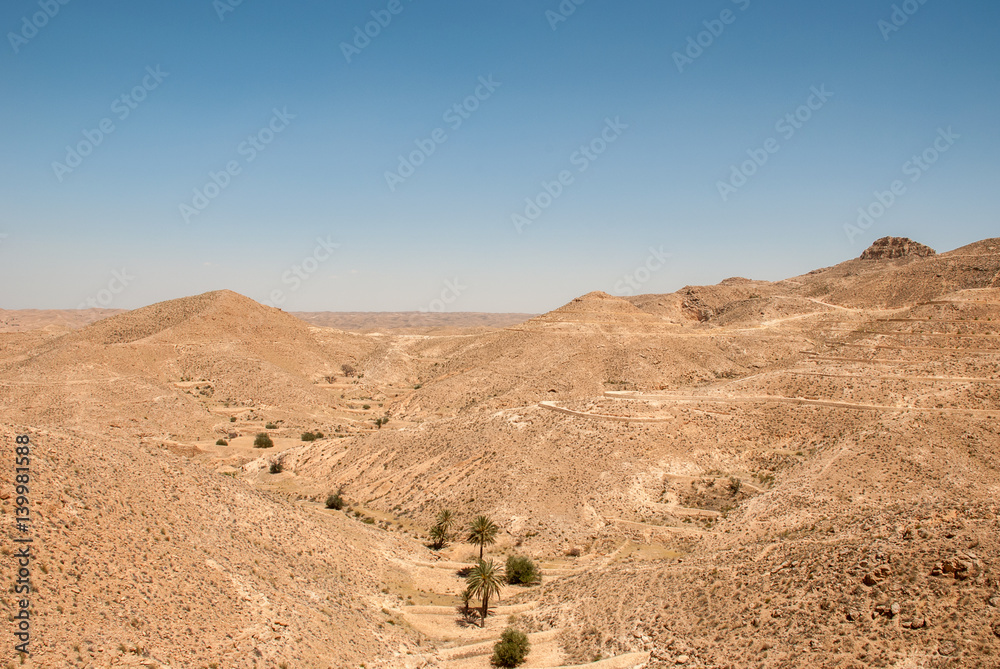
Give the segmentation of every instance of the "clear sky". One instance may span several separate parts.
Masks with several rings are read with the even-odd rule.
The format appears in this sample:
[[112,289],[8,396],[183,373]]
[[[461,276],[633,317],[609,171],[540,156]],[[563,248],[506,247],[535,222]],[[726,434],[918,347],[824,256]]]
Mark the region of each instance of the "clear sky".
[[593,289],[616,293],[665,292],[735,276],[778,280],[854,257],[881,235],[906,235],[942,251],[997,234],[1000,187],[1000,4],[993,0],[938,0],[805,2],[801,0],[389,0],[318,2],[214,0],[6,0],[0,9],[0,308],[72,308],[88,303],[124,309],[225,287],[288,310],[359,310],[546,311]]

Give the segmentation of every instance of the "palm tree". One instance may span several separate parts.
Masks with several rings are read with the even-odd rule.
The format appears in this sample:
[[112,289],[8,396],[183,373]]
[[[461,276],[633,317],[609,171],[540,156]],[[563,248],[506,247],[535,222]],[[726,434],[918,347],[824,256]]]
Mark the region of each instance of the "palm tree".
[[485,545],[491,545],[495,543],[498,531],[498,527],[487,517],[482,515],[475,518],[471,524],[468,538],[471,543],[480,547],[479,561],[482,562],[483,556],[483,550]]
[[446,533],[450,532],[452,524],[454,523],[454,517],[453,512],[447,509],[444,509],[437,514],[436,524],[442,527]]
[[447,542],[448,534],[444,526],[437,524],[430,529],[429,533],[432,543],[432,548],[438,550],[444,547]]
[[467,578],[468,590],[470,597],[482,597],[481,627],[485,627],[485,620],[488,613],[489,598],[495,595],[498,599],[503,582],[504,576],[502,569],[494,563],[491,558],[485,561],[481,560],[477,566],[473,568]]

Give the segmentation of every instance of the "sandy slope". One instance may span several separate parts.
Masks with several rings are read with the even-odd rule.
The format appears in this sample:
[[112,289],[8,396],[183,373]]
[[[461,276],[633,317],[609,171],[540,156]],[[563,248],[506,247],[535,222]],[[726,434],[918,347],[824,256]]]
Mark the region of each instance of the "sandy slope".
[[[849,262],[776,283],[742,280],[625,300],[595,292],[526,322],[483,332],[346,332],[315,326],[225,291],[154,305],[77,329],[0,334],[0,406],[8,429],[35,434],[43,453],[46,567],[40,606],[51,627],[51,664],[140,662],[143,650],[163,666],[335,666],[486,667],[491,643],[510,617],[538,641],[530,666],[561,666],[614,656],[607,666],[801,667],[990,667],[1000,651],[997,546],[1000,380],[1000,240],[987,240],[949,253]],[[463,523],[477,513],[490,513],[504,530],[492,555],[527,553],[547,564],[543,585],[503,599],[518,612],[495,615],[484,635],[452,613],[462,579],[421,544],[426,527],[441,507],[454,508]],[[351,512],[330,514],[314,504],[344,485]],[[268,452],[249,447],[256,432],[268,431],[278,445]],[[471,547],[456,544],[444,556],[467,560]],[[319,429],[324,438],[300,442],[300,432]],[[343,376],[345,362],[358,368],[358,376]]]

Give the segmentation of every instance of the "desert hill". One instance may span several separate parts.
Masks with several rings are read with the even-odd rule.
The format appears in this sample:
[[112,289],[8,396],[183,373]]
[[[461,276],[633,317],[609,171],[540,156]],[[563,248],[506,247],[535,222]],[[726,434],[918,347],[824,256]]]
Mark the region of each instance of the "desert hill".
[[314,416],[316,420],[333,420],[333,393],[319,384],[327,378],[342,374],[340,365],[355,363],[373,351],[377,344],[361,336],[328,330],[319,333],[298,319],[226,290],[159,304],[108,318],[64,335],[45,339],[30,355],[14,356],[0,364],[5,381],[0,399],[11,410],[10,417],[32,424],[39,417],[81,430],[94,424],[112,427],[118,434],[165,439],[191,439],[201,435],[225,436],[230,430],[229,417],[247,418],[266,412],[271,421],[283,421],[289,414]]
[[[568,666],[609,657],[595,667],[986,667],[1000,653],[998,507],[1000,496],[1000,291],[1000,239],[939,254],[907,239],[877,241],[862,257],[775,283],[739,278],[669,294],[619,298],[597,291],[525,322],[479,331],[349,333],[315,326],[227,291],[154,305],[71,331],[0,334],[0,411],[46,445],[54,515],[45,539],[62,561],[81,548],[78,537],[113,519],[131,537],[178,536],[174,569],[211,583],[208,602],[194,614],[219,642],[191,656],[179,629],[158,621],[181,605],[133,596],[146,577],[86,563],[133,602],[87,600],[108,619],[142,618],[151,656],[177,667],[232,659],[255,643],[260,667],[280,658],[291,666],[487,667],[490,645],[509,618],[532,636],[534,667]],[[505,590],[497,615],[482,632],[455,615],[462,583],[456,572],[475,550],[457,539],[443,552],[426,549],[426,530],[441,508],[453,509],[461,523],[486,512],[502,529],[492,555],[527,554],[544,566],[541,587]],[[269,605],[250,612],[234,604],[226,579],[262,593]],[[70,499],[77,481],[96,490],[115,490],[116,506]],[[328,493],[343,488],[345,513],[319,510]],[[272,619],[275,610],[302,618],[297,636]],[[120,624],[101,643],[142,641]],[[253,435],[264,430],[275,439],[274,450],[252,449]],[[149,541],[123,541],[124,554],[138,557]],[[337,606],[309,584],[345,593]],[[163,489],[175,504],[154,514]],[[299,529],[283,540],[279,516]],[[168,568],[160,581],[183,593]],[[304,442],[301,432],[319,429],[324,436]],[[47,610],[68,631],[64,612]],[[302,561],[305,583],[290,575]],[[365,643],[339,628],[357,628]]]
[[[216,665],[244,668],[359,666],[388,649],[416,648],[417,636],[391,624],[379,609],[380,589],[394,569],[388,559],[411,551],[394,538],[316,508],[300,508],[188,461],[111,438],[95,441],[92,436],[6,424],[4,433],[31,433],[36,443],[32,464],[37,485],[31,492],[39,507],[32,533],[36,550],[33,575],[36,629],[29,665],[39,667],[97,666],[196,667]],[[4,493],[4,519],[12,532],[13,499]]]
[[924,301],[961,289],[997,287],[1000,274],[1000,239],[987,239],[947,253],[937,254],[926,246],[905,238],[884,238],[877,241],[858,258],[777,282],[753,281],[740,278],[728,279],[715,286],[688,286],[670,295],[641,295],[628,299],[645,311],[677,323],[694,321],[711,324],[749,323],[811,313],[823,308],[898,308]]

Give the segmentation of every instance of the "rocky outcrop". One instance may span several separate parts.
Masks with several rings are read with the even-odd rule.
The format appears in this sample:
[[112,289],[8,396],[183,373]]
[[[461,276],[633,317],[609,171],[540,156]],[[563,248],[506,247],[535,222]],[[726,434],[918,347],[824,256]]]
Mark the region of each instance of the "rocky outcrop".
[[928,246],[915,242],[907,238],[885,237],[874,242],[861,256],[860,260],[882,260],[909,257],[924,257],[936,255],[936,251]]

